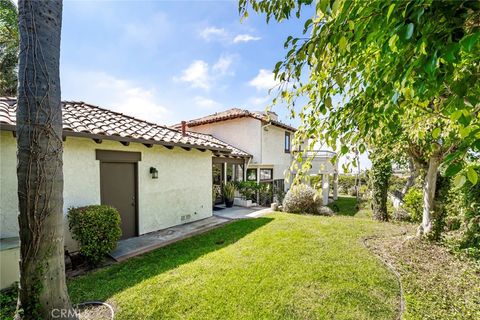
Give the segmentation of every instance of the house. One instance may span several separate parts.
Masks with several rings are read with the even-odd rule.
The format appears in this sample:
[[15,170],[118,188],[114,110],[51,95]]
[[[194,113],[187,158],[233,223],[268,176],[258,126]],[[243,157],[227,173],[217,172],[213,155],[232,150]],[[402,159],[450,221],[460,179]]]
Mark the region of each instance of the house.
[[[107,204],[116,207],[120,212],[123,238],[132,237],[177,225],[206,218],[212,215],[212,163],[223,158],[233,159],[244,164],[250,160],[249,154],[211,136],[197,133],[191,133],[148,122],[82,102],[66,101],[62,103],[64,149],[63,160],[64,182],[64,214],[71,207],[95,204]],[[1,224],[0,235],[2,263],[14,262],[18,261],[18,210],[16,164],[16,100],[11,98],[0,98],[0,220]],[[71,251],[76,249],[76,243],[71,237],[69,231],[65,230],[65,246]],[[4,287],[4,278],[6,267],[2,265],[2,280],[1,287]]]
[[[250,161],[243,164],[234,159],[226,157],[216,159],[213,163],[213,183],[220,185],[225,181],[240,180],[254,181],[258,183],[268,183],[285,191],[289,189],[289,184],[285,180],[285,173],[290,167],[293,157],[292,139],[296,129],[293,127],[279,121],[277,113],[271,112],[250,111],[238,108],[233,108],[228,110],[183,122],[174,126],[176,128],[211,135],[242,150],[251,155],[251,158],[243,158]],[[312,158],[310,175],[323,175],[324,203],[328,202],[330,183],[329,175],[333,175],[333,195],[336,199],[338,180],[338,168],[329,161],[336,154],[330,151],[320,150],[310,151]]]
[[[118,209],[121,217],[122,238],[128,238],[202,219],[212,216],[212,187],[218,186],[227,181],[253,181],[270,184],[286,190],[288,186],[284,182],[284,171],[289,168],[292,157],[291,139],[296,129],[280,122],[273,112],[267,117],[264,113],[233,109],[171,127],[164,126],[138,119],[83,102],[66,101],[62,103],[64,149],[63,158],[64,188],[64,214],[71,207],[99,204],[108,204]],[[0,98],[0,257],[1,279],[0,288],[10,285],[18,276],[18,213],[16,160],[16,98]],[[329,162],[331,155],[325,152],[324,157],[315,157],[319,169],[314,165],[316,172],[330,173],[336,170]],[[65,247],[70,251],[75,251],[78,247],[65,226]],[[328,201],[328,183],[326,193]]]

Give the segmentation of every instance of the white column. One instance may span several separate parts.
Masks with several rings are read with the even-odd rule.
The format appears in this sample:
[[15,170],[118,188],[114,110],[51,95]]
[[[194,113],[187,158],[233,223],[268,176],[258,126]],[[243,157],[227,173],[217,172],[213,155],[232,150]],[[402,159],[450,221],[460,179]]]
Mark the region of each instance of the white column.
[[223,183],[225,184],[227,181],[227,164],[225,161],[223,164]]
[[329,196],[329,175],[327,174],[323,174],[322,177],[322,188],[323,202],[322,200],[323,205],[327,205],[328,204]]
[[338,173],[334,173],[333,180],[333,198],[334,200],[338,200]]

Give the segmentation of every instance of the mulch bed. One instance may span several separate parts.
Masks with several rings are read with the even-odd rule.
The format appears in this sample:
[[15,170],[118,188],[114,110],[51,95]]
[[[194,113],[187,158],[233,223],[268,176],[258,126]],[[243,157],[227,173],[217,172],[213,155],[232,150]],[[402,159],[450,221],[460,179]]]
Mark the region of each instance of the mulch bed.
[[452,254],[444,247],[414,237],[415,230],[411,229],[407,234],[366,239],[366,246],[387,263],[391,265],[399,275],[404,291],[405,305],[404,317],[410,319],[480,319],[480,263],[470,260],[462,260]]

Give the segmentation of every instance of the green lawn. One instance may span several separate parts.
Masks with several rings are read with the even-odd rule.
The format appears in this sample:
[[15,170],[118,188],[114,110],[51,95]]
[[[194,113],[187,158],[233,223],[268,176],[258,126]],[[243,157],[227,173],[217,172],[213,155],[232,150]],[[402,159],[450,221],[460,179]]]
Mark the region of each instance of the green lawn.
[[191,238],[102,270],[69,281],[69,291],[73,302],[92,300],[107,300],[117,307],[117,319],[373,319],[395,319],[397,314],[399,289],[396,279],[362,244],[361,238],[376,233],[395,232],[399,227],[389,224],[379,224],[369,220],[338,216],[334,217],[305,216],[280,213],[275,213],[266,217],[235,222],[205,234]]

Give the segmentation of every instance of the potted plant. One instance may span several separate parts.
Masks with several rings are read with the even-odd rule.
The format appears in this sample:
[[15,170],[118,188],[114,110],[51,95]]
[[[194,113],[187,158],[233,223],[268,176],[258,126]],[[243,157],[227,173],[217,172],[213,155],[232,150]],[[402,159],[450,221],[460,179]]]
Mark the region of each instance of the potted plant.
[[227,207],[232,207],[234,202],[235,190],[235,185],[231,182],[227,182],[223,187],[223,194],[225,201],[226,208]]

